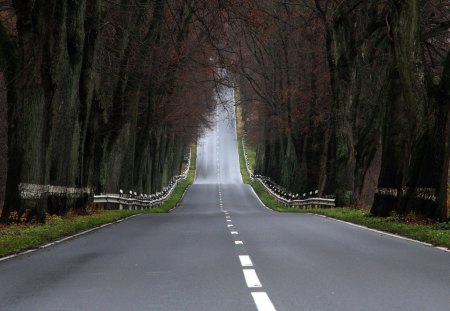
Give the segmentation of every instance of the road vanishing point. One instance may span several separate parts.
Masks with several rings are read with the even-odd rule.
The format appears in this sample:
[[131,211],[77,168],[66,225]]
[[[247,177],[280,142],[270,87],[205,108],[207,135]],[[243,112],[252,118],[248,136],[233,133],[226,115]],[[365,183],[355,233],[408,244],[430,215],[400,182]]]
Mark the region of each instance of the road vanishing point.
[[313,215],[305,214],[279,213],[268,210],[260,201],[248,185],[243,184],[239,169],[234,116],[233,89],[223,89],[222,94],[227,103],[218,107],[215,126],[205,132],[199,141],[196,180],[186,193],[180,206],[168,214],[141,215],[35,252],[19,256],[0,262],[0,310],[88,310],[255,311],[288,310],[295,311],[346,310],[450,310],[450,253],[428,246]]

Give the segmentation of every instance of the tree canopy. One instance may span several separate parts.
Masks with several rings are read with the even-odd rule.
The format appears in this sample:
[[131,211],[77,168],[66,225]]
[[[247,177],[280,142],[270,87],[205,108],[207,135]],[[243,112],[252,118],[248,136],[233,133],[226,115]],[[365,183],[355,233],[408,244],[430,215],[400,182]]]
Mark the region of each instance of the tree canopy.
[[[96,192],[116,192],[121,188],[147,193],[160,189],[180,168],[187,145],[198,136],[202,128],[209,125],[209,117],[214,108],[214,85],[223,84],[235,87],[243,110],[247,138],[257,147],[256,173],[270,177],[284,187],[299,193],[319,190],[320,195],[335,195],[337,205],[370,209],[376,215],[386,215],[395,210],[401,213],[412,211],[443,220],[447,215],[447,184],[449,155],[450,45],[450,6],[442,0],[345,0],[252,1],[248,0],[132,0],[1,0],[0,5],[0,109],[1,135],[8,133],[7,147],[4,139],[0,141],[2,163],[0,184],[6,182],[6,197],[1,220],[7,222],[10,211],[30,212],[30,219],[44,220],[45,212],[62,213],[78,204],[67,199],[23,200],[19,190],[21,184],[57,185],[92,189]],[[228,76],[219,74],[225,68]]]

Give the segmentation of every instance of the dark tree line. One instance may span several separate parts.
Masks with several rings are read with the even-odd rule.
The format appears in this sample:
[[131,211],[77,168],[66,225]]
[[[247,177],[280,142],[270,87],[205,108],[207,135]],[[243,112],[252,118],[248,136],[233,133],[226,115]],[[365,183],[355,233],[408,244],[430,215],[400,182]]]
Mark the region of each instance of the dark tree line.
[[249,1],[230,1],[219,1],[225,8],[224,21],[227,25],[227,44],[216,47],[234,75],[235,83],[239,87],[247,129],[247,135],[257,148],[256,172],[270,177],[283,186],[300,193],[318,189],[321,194],[335,195],[337,206],[354,206],[371,209],[374,214],[386,215],[395,210],[401,213],[415,212],[442,219],[447,218],[448,134],[450,51],[450,7],[447,1],[431,0],[379,0],[361,1],[357,0]]
[[1,219],[6,223],[12,210],[22,214],[28,210],[30,217],[44,222],[45,212],[63,213],[77,202],[55,200],[22,200],[19,191],[19,185],[24,183],[73,187],[90,187],[97,193],[131,189],[140,193],[152,193],[164,187],[171,177],[178,174],[190,142],[195,139],[201,127],[207,125],[212,105],[214,70],[208,62],[209,54],[194,17],[195,1],[167,0],[76,0],[0,1],[1,16],[0,33],[0,68],[2,97],[7,91],[8,105],[8,173],[6,187],[6,199]]
[[[447,217],[447,184],[449,155],[450,45],[450,6],[444,0],[299,0],[293,1],[207,0],[47,0],[1,0],[0,5],[0,108],[8,102],[8,148],[0,147],[8,151],[7,197],[1,220],[6,221],[10,212],[30,210],[41,221],[45,212],[56,207],[51,201],[39,202],[20,200],[19,185],[25,183],[93,188],[97,192],[114,192],[123,187],[149,193],[158,189],[179,170],[186,146],[208,122],[214,83],[234,85],[242,107],[247,136],[257,149],[256,173],[268,176],[292,191],[302,193],[317,189],[321,195],[335,195],[337,206],[353,206],[370,209],[374,214],[386,215],[395,210],[401,213],[415,212],[442,219]],[[224,66],[231,75],[225,78],[217,74]]]

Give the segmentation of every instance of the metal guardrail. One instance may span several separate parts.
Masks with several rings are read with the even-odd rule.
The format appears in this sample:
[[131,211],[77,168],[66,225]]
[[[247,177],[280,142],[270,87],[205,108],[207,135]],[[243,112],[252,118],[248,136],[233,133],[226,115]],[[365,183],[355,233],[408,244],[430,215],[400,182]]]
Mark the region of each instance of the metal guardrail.
[[129,194],[125,194],[121,189],[119,194],[106,194],[94,195],[94,204],[118,204],[120,210],[124,209],[124,206],[126,206],[130,209],[136,209],[134,210],[143,209],[147,209],[159,206],[165,202],[169,198],[179,182],[186,180],[190,168],[191,154],[191,150],[189,153],[188,162],[184,171],[181,175],[174,176],[169,183],[168,186],[163,188],[161,192],[149,195],[137,194],[136,192],[130,191]]
[[[314,208],[329,208],[335,206],[335,200],[330,198],[309,197],[309,198],[300,199],[298,194],[289,193],[284,190],[279,186],[272,182],[269,177],[258,175],[254,175],[251,170],[249,166],[247,153],[245,147],[245,142],[243,137],[242,142],[244,157],[246,168],[252,181],[256,179],[256,180],[262,184],[265,188],[276,200],[285,205],[289,207]],[[309,196],[313,196],[313,194],[317,194],[319,192],[317,190],[309,193]],[[303,197],[307,196],[306,192]]]
[[[270,179],[266,177],[262,176],[255,175],[252,177],[262,184],[265,188],[276,200],[285,205],[291,207],[314,208],[327,208],[335,206],[335,199],[313,197],[302,199],[298,199],[299,194],[294,194],[288,193],[282,190],[272,183],[269,183]],[[314,194],[318,194],[316,190]],[[311,192],[310,195],[314,195]],[[306,196],[306,194],[303,195]]]

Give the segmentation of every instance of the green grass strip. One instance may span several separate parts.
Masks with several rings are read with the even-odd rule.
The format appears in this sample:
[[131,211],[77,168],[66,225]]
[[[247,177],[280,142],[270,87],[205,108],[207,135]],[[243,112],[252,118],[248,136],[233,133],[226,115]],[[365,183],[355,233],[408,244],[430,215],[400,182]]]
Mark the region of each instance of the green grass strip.
[[[244,154],[243,146],[241,136],[238,139],[238,147],[240,163],[240,169],[243,180],[244,183],[251,185],[256,193],[260,199],[266,206],[278,211],[282,211],[285,206],[277,201],[269,192],[267,192],[263,185],[259,181],[255,180],[252,181],[248,172],[246,168]],[[255,154],[254,150],[246,146],[247,156],[250,168],[254,168],[255,158]]]
[[398,217],[394,216],[385,218],[372,216],[368,211],[348,208],[309,209],[287,208],[282,208],[277,210],[281,212],[310,213],[321,215],[340,220],[364,226],[386,232],[395,234],[416,240],[429,243],[436,246],[442,246],[450,248],[450,226],[443,224],[434,224],[428,225],[408,223],[401,221]]
[[47,217],[46,223],[42,225],[18,225],[14,224],[0,227],[0,256],[4,256],[26,250],[61,238],[65,236],[71,235],[103,224],[112,222],[137,214],[137,211],[123,211],[116,210],[112,211],[100,211],[90,215],[69,217],[51,216]]
[[[244,182],[252,186],[256,193],[264,204],[271,209],[279,212],[302,213],[309,213],[326,216],[332,218],[364,226],[386,232],[396,234],[416,240],[429,243],[438,246],[442,246],[450,248],[450,224],[443,224],[427,225],[406,223],[402,221],[397,217],[391,217],[385,218],[372,216],[368,211],[348,208],[305,209],[299,208],[290,208],[277,201],[265,188],[259,181],[251,181],[250,177],[246,169],[243,149],[241,137],[239,137],[239,149],[240,167]],[[249,163],[254,163],[255,152],[251,147],[246,144],[247,155]]]
[[108,223],[114,222],[137,214],[166,213],[178,205],[186,190],[194,181],[196,166],[196,147],[194,144],[191,148],[191,165],[189,170],[187,179],[179,183],[168,200],[163,203],[160,207],[144,210],[107,210],[97,211],[91,214],[84,216],[72,216],[68,217],[52,216],[47,217],[46,224],[40,225],[9,225],[0,227],[0,257],[20,252],[64,237]]
[[180,182],[174,190],[171,195],[160,207],[139,211],[144,214],[155,213],[166,213],[173,209],[180,203],[183,196],[188,187],[193,184],[195,177],[196,167],[197,149],[196,145],[191,145],[191,159],[190,166],[186,180]]

